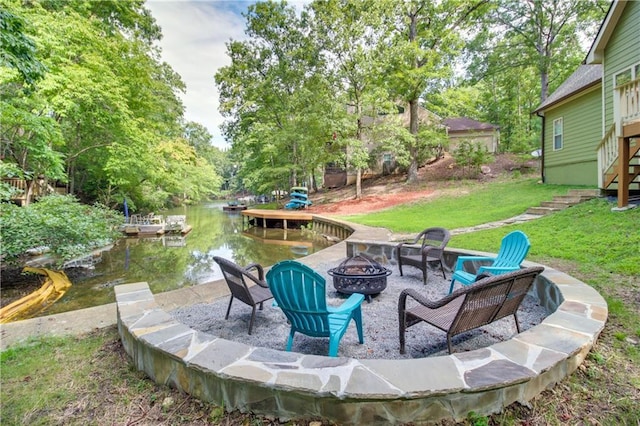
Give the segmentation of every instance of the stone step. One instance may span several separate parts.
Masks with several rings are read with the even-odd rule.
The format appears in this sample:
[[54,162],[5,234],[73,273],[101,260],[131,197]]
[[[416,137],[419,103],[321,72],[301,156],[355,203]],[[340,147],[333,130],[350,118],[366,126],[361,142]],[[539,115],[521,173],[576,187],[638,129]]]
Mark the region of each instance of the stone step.
[[562,195],[554,196],[552,201],[541,202],[539,207],[531,207],[526,212],[527,214],[538,215],[545,215],[562,210],[580,203],[600,196],[600,190],[596,189],[572,189],[568,191],[567,195]]
[[586,200],[584,198],[579,196],[564,195],[562,196],[554,196],[553,198],[553,202],[572,204],[574,205]]
[[600,190],[598,189],[571,189],[567,192],[569,196],[590,197],[588,199],[594,198],[600,196]]
[[579,201],[574,202],[570,201],[554,200],[555,201],[545,201],[540,203],[540,207],[554,208],[560,210],[579,204]]
[[538,215],[545,215],[553,213],[562,210],[562,209],[550,207],[530,207],[526,212],[527,214]]

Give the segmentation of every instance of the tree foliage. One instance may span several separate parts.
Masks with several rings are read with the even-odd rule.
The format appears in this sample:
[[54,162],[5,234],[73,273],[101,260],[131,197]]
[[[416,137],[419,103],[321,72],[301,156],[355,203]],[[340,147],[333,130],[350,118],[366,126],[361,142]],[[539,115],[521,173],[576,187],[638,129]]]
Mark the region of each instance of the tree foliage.
[[91,250],[105,245],[113,240],[118,231],[117,226],[123,222],[121,214],[102,205],[89,206],[81,203],[73,196],[52,195],[43,198],[38,202],[26,207],[19,207],[10,203],[0,203],[0,237],[1,257],[5,263],[18,263],[26,250],[39,247],[49,247],[60,262],[85,254]]
[[[247,41],[230,43],[227,48],[234,64],[218,73],[217,82],[222,93],[222,110],[227,116],[227,137],[233,144],[237,159],[249,159],[243,173],[251,186],[265,180],[291,181],[304,169],[321,169],[321,161],[337,163],[359,171],[371,163],[370,147],[373,142],[381,143],[378,148],[394,154],[398,164],[408,167],[408,180],[416,179],[418,167],[436,151],[442,139],[436,120],[420,120],[420,106],[446,117],[461,116],[489,122],[501,127],[502,151],[528,152],[539,140],[539,121],[530,115],[542,99],[572,72],[584,55],[584,41],[592,39],[598,23],[604,16],[604,0],[528,0],[519,2],[498,0],[391,1],[343,0],[316,0],[306,5],[299,16],[284,2],[256,3],[247,16]],[[381,114],[393,115],[390,104],[408,108],[409,122],[405,131],[379,119]],[[302,152],[313,154],[316,166],[303,166]],[[289,124],[302,122],[301,131],[295,138]],[[300,55],[300,49],[314,54],[317,60]],[[304,93],[312,87],[314,96],[305,97]],[[307,120],[293,120],[300,115]]]
[[121,204],[125,195],[136,209],[157,209],[174,200],[185,201],[202,199],[219,190],[221,181],[212,165],[198,151],[190,150],[188,155],[166,155],[167,146],[175,147],[181,154],[189,143],[185,137],[183,118],[184,108],[177,95],[186,88],[179,76],[165,63],[160,62],[160,52],[155,44],[161,38],[161,30],[141,0],[127,1],[91,1],[87,0],[27,2],[7,0],[7,13],[17,17],[29,25],[13,25],[3,32],[3,59],[8,51],[4,39],[23,40],[25,54],[8,56],[44,66],[23,69],[46,69],[34,91],[21,90],[26,83],[15,78],[16,73],[3,67],[0,77],[2,95],[2,125],[1,129],[3,161],[17,164],[21,170],[21,177],[29,181],[43,177],[51,183],[66,184],[68,191],[89,202],[96,200],[113,207]]
[[503,150],[526,153],[536,146],[539,140],[539,122],[529,114],[573,72],[586,55],[585,41],[592,40],[610,2],[605,0],[531,0],[523,1],[493,0],[483,19],[482,30],[475,33],[475,39],[468,46],[470,65],[467,70],[470,82],[481,91],[483,110],[482,119],[500,125],[502,132]]
[[318,78],[317,69],[320,64],[316,47],[310,42],[305,16],[298,16],[294,8],[281,1],[251,4],[246,15],[247,23],[246,32],[249,37],[248,41],[231,41],[226,45],[232,64],[222,68],[216,74],[216,83],[220,92],[221,113],[228,118],[225,128],[225,136],[233,141],[232,156],[240,167],[238,171],[246,187],[257,193],[261,193],[309,182],[315,170],[326,157],[323,148],[333,127],[318,124],[331,119],[333,111],[328,99],[332,96],[325,79]]

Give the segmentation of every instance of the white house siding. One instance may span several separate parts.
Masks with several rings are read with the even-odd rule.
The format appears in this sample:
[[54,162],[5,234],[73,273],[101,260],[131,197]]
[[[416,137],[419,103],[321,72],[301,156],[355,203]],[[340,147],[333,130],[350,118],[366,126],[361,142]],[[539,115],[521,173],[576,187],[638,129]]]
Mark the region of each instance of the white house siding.
[[[545,114],[545,155],[544,168],[545,182],[552,184],[579,185],[598,186],[596,149],[601,139],[602,114],[600,109],[601,101],[601,93],[599,85],[558,106],[547,110]],[[563,148],[557,151],[553,151],[553,121],[559,118],[563,118]]]

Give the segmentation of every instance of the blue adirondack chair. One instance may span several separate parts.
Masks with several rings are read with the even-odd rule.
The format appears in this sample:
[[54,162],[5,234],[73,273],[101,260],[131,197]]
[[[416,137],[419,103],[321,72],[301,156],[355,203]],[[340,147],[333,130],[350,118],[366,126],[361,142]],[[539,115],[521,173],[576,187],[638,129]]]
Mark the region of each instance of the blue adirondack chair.
[[298,332],[314,337],[329,337],[329,356],[336,357],[340,341],[346,331],[351,320],[355,321],[360,344],[364,343],[362,323],[361,306],[365,296],[357,293],[352,294],[340,307],[326,306],[325,279],[311,268],[299,262],[291,260],[286,260],[276,264],[267,272],[266,277],[270,289],[274,297],[275,304],[280,307],[291,324],[291,328],[287,344],[286,350],[291,351],[294,335]]
[[[530,248],[530,243],[528,238],[522,231],[513,231],[505,236],[502,240],[499,252],[496,257],[468,256],[459,256],[452,277],[449,293],[452,293],[455,281],[459,282],[464,285],[469,285],[475,282],[478,274],[487,273],[494,275],[500,274],[520,269],[520,265],[525,258]],[[490,264],[478,267],[477,274],[467,272],[464,268],[464,262],[476,262],[487,263],[491,262]]]

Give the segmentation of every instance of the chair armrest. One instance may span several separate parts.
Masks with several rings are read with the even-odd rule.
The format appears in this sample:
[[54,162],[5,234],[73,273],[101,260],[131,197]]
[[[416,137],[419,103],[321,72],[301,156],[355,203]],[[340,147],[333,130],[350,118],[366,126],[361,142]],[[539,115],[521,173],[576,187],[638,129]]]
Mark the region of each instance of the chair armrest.
[[459,297],[464,297],[464,296],[468,290],[468,287],[459,289],[452,293],[437,301],[430,300],[414,289],[406,289],[402,291],[399,298],[398,307],[399,311],[404,311],[406,307],[406,301],[407,297],[411,297],[420,304],[430,309],[437,309],[448,304]]
[[423,245],[417,244],[419,240],[423,238],[423,232],[422,232],[415,236],[413,240],[409,241],[410,240],[400,242],[396,247],[399,251],[405,244],[408,245],[415,245],[418,246],[413,248],[419,248]]
[[520,268],[519,264],[518,266],[497,267],[491,266],[481,266],[478,271],[479,274],[484,272],[488,272],[494,275],[497,275],[503,273],[514,271],[520,269]]
[[407,248],[411,249],[418,250],[422,247],[414,241],[415,242],[410,242],[404,241],[406,242],[401,242],[397,244],[396,249],[399,254],[403,248]]
[[464,270],[463,263],[469,261],[495,261],[495,257],[493,257],[471,256],[459,256],[457,259],[455,270],[456,271],[460,270]]
[[338,307],[327,306],[327,311],[331,313],[347,313],[357,308],[364,301],[365,295],[358,293],[354,293],[349,296],[349,298],[345,301]]
[[258,271],[258,276],[260,280],[264,281],[264,270],[262,266],[260,264],[256,263],[252,263],[244,267],[245,271],[249,271],[252,269],[256,269],[257,273]]
[[436,254],[439,255],[444,251],[441,247],[431,246],[432,245],[428,245],[423,247],[421,251],[423,260],[428,256],[430,252],[438,253]]

